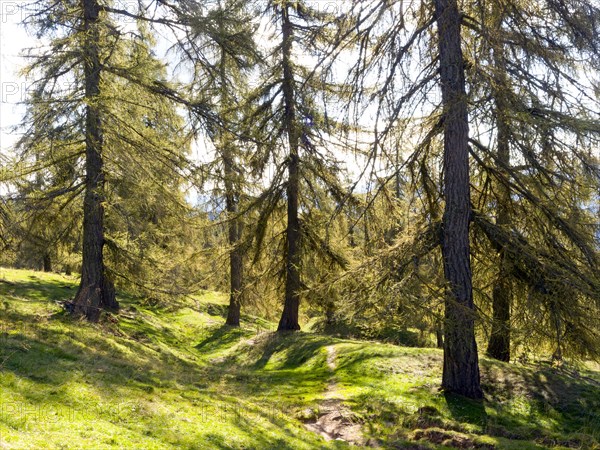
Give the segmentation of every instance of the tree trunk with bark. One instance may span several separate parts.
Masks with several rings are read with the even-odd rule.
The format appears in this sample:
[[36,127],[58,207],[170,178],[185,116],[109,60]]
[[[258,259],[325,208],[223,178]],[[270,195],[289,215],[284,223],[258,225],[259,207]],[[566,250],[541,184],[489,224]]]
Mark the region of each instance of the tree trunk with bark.
[[440,349],[444,349],[443,326],[440,320],[440,323],[436,323],[435,327],[436,343],[436,347]]
[[[499,260],[497,274],[492,296],[492,329],[487,348],[487,354],[494,359],[507,362],[510,360],[510,325],[512,294],[512,284],[510,278],[510,263],[505,250],[501,249],[498,254]],[[497,149],[498,169],[505,179],[508,175],[508,168],[510,164],[510,131],[506,115],[508,108],[506,96],[508,92],[509,86],[507,79],[503,44],[500,42],[501,36],[497,36],[493,46],[493,56],[495,84],[494,94],[495,106],[495,118],[497,126]],[[509,186],[503,181],[498,181],[496,188],[497,196],[497,213],[496,222],[499,227],[508,227],[511,222],[510,210],[511,194]],[[500,33],[503,20],[503,13],[498,5],[495,5],[493,15],[497,21],[492,27]]]
[[[507,363],[510,359],[510,325],[512,294],[512,284],[510,278],[510,262],[504,249],[500,249],[498,254],[499,260],[499,265],[495,283],[492,294],[492,329],[487,348],[487,354],[491,357]],[[510,224],[510,213],[509,209],[510,189],[500,183],[497,187],[498,193],[498,209],[496,221],[497,225],[504,227]],[[500,120],[498,124],[498,156],[500,161],[505,164],[509,163],[509,150],[505,124]]]
[[84,15],[84,24],[85,36],[83,56],[84,60],[85,94],[87,103],[85,114],[86,178],[84,203],[82,272],[80,285],[74,300],[73,314],[87,318],[90,322],[99,320],[101,310],[108,309],[116,310],[119,306],[116,300],[114,286],[106,276],[103,256],[104,240],[104,175],[102,151],[103,143],[102,126],[100,109],[97,103],[100,92],[101,65],[99,55],[99,3],[95,0],[82,0]]
[[226,196],[226,207],[228,215],[228,239],[231,250],[229,255],[230,263],[230,300],[226,324],[232,326],[239,326],[243,291],[243,257],[240,245],[242,226],[241,220],[238,216],[238,196],[233,179],[235,175],[235,171],[233,167],[233,156],[229,147],[223,153]]
[[230,145],[226,144],[223,150],[224,173],[225,177],[226,203],[226,207],[228,215],[228,241],[231,249],[229,254],[230,264],[230,300],[226,324],[232,326],[239,326],[243,291],[243,257],[240,245],[242,226],[241,220],[238,216],[238,200],[239,196],[234,179],[236,175],[234,168],[234,157]]
[[294,79],[291,58],[293,35],[292,26],[289,15],[289,7],[286,2],[281,8],[282,23],[283,81],[283,91],[285,110],[285,125],[287,132],[289,145],[287,195],[287,218],[286,239],[287,243],[286,264],[285,304],[277,331],[299,330],[299,311],[301,282],[300,277],[300,225],[298,208],[299,200],[299,150],[300,132],[297,122],[295,104]]
[[[223,163],[226,206],[228,217],[228,243],[230,247],[229,257],[230,275],[230,298],[226,325],[240,327],[241,308],[243,293],[243,254],[240,244],[243,225],[239,213],[238,207],[240,195],[235,166],[235,145],[229,130],[221,129],[219,139],[219,147]],[[227,87],[227,53],[224,47],[221,47],[220,64],[219,62],[221,93],[220,98],[222,107],[225,112],[230,106],[231,100]],[[221,25],[221,32],[226,32]]]
[[43,256],[43,271],[46,272],[52,272],[52,259],[49,252],[45,252]]
[[438,34],[441,88],[444,111],[444,185],[445,207],[443,219],[442,246],[444,273],[448,285],[445,299],[444,352],[442,387],[446,391],[477,399],[482,398],[477,349],[474,330],[475,315],[474,310],[470,261],[469,227],[471,219],[468,148],[468,116],[464,66],[461,44],[461,19],[456,0],[434,0]]

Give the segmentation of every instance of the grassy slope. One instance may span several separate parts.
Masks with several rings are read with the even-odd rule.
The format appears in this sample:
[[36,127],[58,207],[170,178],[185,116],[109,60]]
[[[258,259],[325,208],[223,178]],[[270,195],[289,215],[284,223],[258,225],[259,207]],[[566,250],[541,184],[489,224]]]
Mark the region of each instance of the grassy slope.
[[332,374],[326,364],[326,346],[334,345],[337,353],[336,384],[368,436],[376,437],[384,448],[445,448],[449,445],[484,448],[600,448],[600,377],[597,371],[576,375],[560,373],[550,367],[510,365],[481,360],[487,399],[484,405],[442,395],[437,389],[440,377],[441,357],[440,351],[344,340],[301,332],[283,337],[261,331],[271,324],[247,317],[243,330],[222,328],[225,299],[214,293],[160,310],[121,298],[123,309],[117,320],[95,325],[75,322],[65,316],[54,301],[73,297],[76,284],[73,278],[27,271],[0,269],[0,448],[207,448],[276,448],[280,449],[349,448],[344,442],[326,441],[305,429],[299,418],[318,408]]

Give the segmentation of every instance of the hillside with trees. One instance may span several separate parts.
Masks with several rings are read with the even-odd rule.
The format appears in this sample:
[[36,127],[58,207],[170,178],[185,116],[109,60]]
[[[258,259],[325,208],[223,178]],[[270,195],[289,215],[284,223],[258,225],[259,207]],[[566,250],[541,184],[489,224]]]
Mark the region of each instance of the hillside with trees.
[[2,145],[0,181],[0,448],[453,448],[600,448],[600,5],[582,0],[445,0],[415,1],[204,0],[117,2],[110,0],[33,0],[20,6],[20,26],[29,36],[14,74],[25,87],[18,127],[0,130],[15,144]]

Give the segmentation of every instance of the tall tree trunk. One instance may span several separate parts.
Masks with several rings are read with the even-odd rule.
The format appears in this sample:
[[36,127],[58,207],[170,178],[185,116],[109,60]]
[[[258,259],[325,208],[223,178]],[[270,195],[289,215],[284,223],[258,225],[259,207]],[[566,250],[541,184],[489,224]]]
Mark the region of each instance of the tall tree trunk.
[[[510,361],[510,326],[512,291],[512,284],[510,280],[510,264],[505,250],[501,249],[498,255],[499,259],[496,282],[493,289],[492,298],[492,331],[488,342],[487,353],[490,357],[506,362]],[[497,126],[497,148],[498,170],[507,178],[507,169],[510,164],[510,131],[506,115],[508,109],[506,97],[509,87],[507,79],[503,44],[500,42],[501,36],[497,36],[493,46],[493,56],[495,84],[494,94],[495,104],[495,118]],[[496,185],[497,199],[497,214],[496,223],[502,227],[509,226],[511,221],[510,210],[511,193],[509,186],[500,180]],[[499,5],[494,5],[493,16],[497,19],[492,28],[500,33],[503,20],[503,14]]]
[[469,228],[471,218],[468,150],[468,118],[463,56],[461,46],[461,20],[456,0],[434,0],[438,32],[441,88],[444,111],[444,185],[445,207],[443,219],[442,249],[444,272],[448,285],[445,302],[444,345],[444,356],[442,386],[446,391],[477,399],[482,397],[477,349],[474,331],[474,310],[470,261]]
[[352,214],[348,214],[348,218],[349,226],[348,230],[349,244],[350,248],[356,248],[357,246],[355,236],[355,229],[356,223],[353,218]]
[[292,25],[290,21],[288,5],[284,3],[281,13],[282,17],[283,89],[285,108],[285,126],[287,131],[289,148],[287,193],[287,218],[286,239],[287,243],[286,266],[285,304],[277,331],[294,330],[299,330],[300,276],[300,226],[298,210],[299,182],[299,143],[300,139],[295,107],[295,100],[293,72],[291,57],[293,34]]
[[[230,247],[230,299],[226,321],[227,325],[239,327],[240,323],[241,308],[243,292],[243,256],[240,244],[243,224],[238,216],[239,184],[236,179],[234,143],[228,130],[223,129],[220,133],[219,144],[223,161],[226,208],[228,215],[228,243]],[[221,46],[220,64],[221,106],[225,112],[230,106],[231,99],[228,94],[226,69],[227,63],[227,51]],[[221,23],[221,32],[225,32]]]
[[443,331],[442,328],[436,328],[435,332],[436,336],[436,345],[438,349],[443,349],[444,345],[443,335]]
[[46,272],[52,272],[52,260],[49,252],[47,251],[46,251],[43,256],[43,271]]
[[240,245],[242,226],[241,220],[238,216],[238,194],[236,190],[234,178],[235,176],[235,171],[233,167],[233,156],[230,147],[226,145],[227,149],[225,149],[223,154],[226,196],[226,207],[228,215],[228,238],[230,249],[230,300],[226,324],[232,326],[239,326],[243,291],[243,257]]
[[85,155],[86,179],[84,203],[82,275],[80,285],[74,300],[74,314],[85,317],[91,321],[98,321],[102,309],[118,309],[113,283],[106,276],[103,256],[104,238],[104,177],[102,151],[103,143],[102,126],[99,107],[97,103],[100,90],[101,66],[99,56],[99,6],[97,0],[83,0],[85,40],[84,57],[85,95],[87,102],[86,110],[85,139],[86,150]]
[[364,245],[364,252],[366,256],[372,256],[372,247],[373,247],[370,236],[369,227],[370,222],[369,219],[369,210],[366,205],[362,219],[363,223]]
[[[507,257],[504,250],[500,250],[499,255],[500,260],[498,270],[496,282],[493,289],[492,296],[492,328],[486,352],[488,356],[501,361],[509,362],[510,358],[510,328],[512,289],[512,285],[509,277]],[[499,225],[501,220],[498,220]]]

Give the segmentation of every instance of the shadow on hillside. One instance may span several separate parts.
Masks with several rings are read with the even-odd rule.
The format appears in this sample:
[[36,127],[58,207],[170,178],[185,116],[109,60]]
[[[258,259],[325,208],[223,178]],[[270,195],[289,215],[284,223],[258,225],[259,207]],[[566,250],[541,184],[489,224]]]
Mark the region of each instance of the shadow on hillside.
[[53,301],[69,299],[74,296],[77,285],[70,280],[46,279],[42,279],[34,275],[29,275],[27,280],[15,280],[8,281],[4,280],[0,284],[0,295],[4,295],[15,296],[45,302],[49,300]]
[[[538,439],[548,445],[562,445],[566,447],[586,448],[590,445],[596,445],[600,439],[600,388],[595,380],[581,376],[572,376],[547,366],[534,366],[522,368],[513,364],[502,364],[482,359],[482,382],[486,398],[485,402],[477,402],[458,396],[441,394],[437,390],[441,368],[441,353],[425,353],[413,354],[408,350],[396,348],[391,351],[382,346],[373,346],[365,343],[352,345],[352,350],[345,352],[336,369],[344,371],[346,379],[360,393],[346,400],[354,410],[362,414],[365,429],[375,430],[387,423],[391,427],[410,429],[434,427],[466,432],[474,427],[491,436],[513,439]],[[372,387],[394,378],[401,384],[406,381],[406,388],[399,390],[401,400],[389,401],[389,397],[372,395]],[[568,436],[561,440],[557,436]]]
[[[257,393],[251,394],[245,393],[244,397],[233,400],[230,395],[211,393],[211,404],[206,411],[208,420],[214,422],[230,420],[239,432],[249,438],[252,442],[249,448],[263,449],[295,449],[308,444],[313,448],[332,448],[331,445],[320,444],[321,439],[318,435],[308,434],[303,435],[293,431],[289,424],[296,422],[294,410],[286,407],[286,402],[274,397],[270,397]],[[230,441],[223,434],[209,433],[202,437],[210,442],[211,448],[224,449],[236,448],[235,443]],[[346,443],[333,443],[333,448],[348,448]]]
[[[18,296],[28,296],[23,301],[35,303],[35,308],[23,308],[7,298],[0,323],[0,371],[15,376],[6,378],[20,381],[18,392],[26,405],[47,405],[51,403],[77,412],[78,417],[94,418],[98,408],[115,410],[110,422],[136,432],[144,431],[136,421],[137,410],[125,406],[137,406],[135,399],[162,394],[165,389],[169,389],[167,396],[181,392],[182,398],[200,398],[199,404],[218,404],[224,414],[235,414],[231,422],[241,435],[245,435],[250,448],[270,448],[293,449],[307,444],[312,448],[347,448],[342,444],[325,445],[317,435],[300,434],[292,406],[298,398],[322,391],[329,374],[321,370],[303,370],[302,362],[315,357],[330,340],[324,337],[281,338],[298,350],[286,354],[278,361],[280,369],[265,373],[261,369],[275,352],[286,349],[286,344],[275,339],[256,346],[260,354],[252,363],[264,357],[263,364],[238,367],[212,361],[206,365],[196,363],[193,357],[188,358],[178,339],[178,330],[154,325],[143,316],[126,310],[118,324],[104,323],[93,325],[71,319],[52,300],[70,298],[73,290],[53,281],[32,280],[27,282],[4,283],[0,292]],[[251,337],[251,331],[222,326],[209,331],[208,335],[196,345],[195,349],[209,355],[234,346],[245,337]],[[219,433],[220,424],[207,426],[177,440],[177,446],[188,448],[207,446],[218,449],[235,448],[236,442]],[[150,410],[153,418],[176,428],[178,421],[188,419],[174,410]],[[166,445],[174,445],[167,433],[164,437],[157,435]],[[145,431],[149,435],[155,432],[149,422]],[[37,306],[45,302],[47,312]],[[162,343],[180,344],[174,347]],[[214,314],[218,310],[208,306]],[[231,404],[237,405],[231,413]]]
[[[146,321],[142,320],[141,316],[132,318],[121,316],[118,328],[113,331],[120,335],[128,341],[133,341],[138,344],[144,345],[145,347],[156,351],[156,345],[163,343],[171,345],[177,345],[180,343],[177,337],[171,329],[163,327],[157,327]],[[132,307],[131,311],[136,311]]]
[[273,333],[264,333],[262,339],[258,341],[258,350],[262,353],[253,365],[256,370],[265,368],[275,354],[280,354],[277,367],[279,369],[296,369],[303,365],[308,361],[318,355],[325,358],[325,354],[322,349],[331,344],[333,340],[331,337],[325,336],[306,334],[301,332],[283,333],[271,332]]
[[[259,403],[274,404],[282,408],[293,404],[297,407],[309,404],[322,396],[326,389],[331,373],[326,364],[326,352],[322,348],[331,343],[331,338],[300,333],[283,334],[265,332],[253,335],[247,330],[233,330],[227,327],[220,327],[196,347],[201,350],[210,352],[226,342],[231,349],[224,357],[212,358],[206,368],[206,380],[218,382],[230,395],[245,399],[259,399]],[[282,413],[280,408],[278,414]]]
[[[85,382],[98,387],[109,386],[113,389],[139,388],[147,392],[162,384],[191,383],[202,378],[205,373],[202,368],[164,349],[153,348],[132,338],[115,335],[101,325],[93,325],[76,321],[65,315],[59,313],[34,323],[30,314],[22,314],[14,310],[4,311],[5,324],[0,331],[0,356],[1,370],[12,372],[20,378],[28,379],[33,382],[59,387],[68,383],[74,378],[83,378]],[[161,334],[145,323],[143,329],[149,333]],[[131,354],[139,354],[140,358],[131,358]],[[168,339],[176,339],[167,331]]]
[[[543,363],[521,367],[506,364],[485,362],[482,366],[482,383],[489,401],[487,406],[503,416],[507,426],[517,426],[531,429],[531,435],[538,435],[535,430],[544,430],[561,433],[588,433],[598,442],[600,438],[600,386],[593,380],[582,377],[578,374],[551,367],[548,363]],[[532,406],[528,412],[516,414],[513,410],[503,409],[503,404],[519,401],[520,398],[528,399],[528,403]],[[550,422],[544,419],[549,416],[557,419]]]
[[[1,311],[4,328],[0,328],[0,371],[13,373],[16,377],[49,389],[22,389],[21,394],[33,403],[42,402],[50,389],[56,401],[69,406],[74,401],[68,390],[60,388],[72,382],[89,384],[100,398],[128,391],[149,393],[164,387],[202,391],[216,402],[227,405],[235,399],[243,411],[235,416],[235,426],[252,439],[255,448],[296,448],[296,436],[288,432],[286,419],[295,415],[289,405],[306,405],[315,396],[324,392],[331,375],[326,363],[325,346],[344,341],[325,336],[300,333],[282,334],[265,332],[253,335],[250,330],[216,326],[195,347],[196,351],[207,354],[231,349],[226,358],[216,358],[206,365],[199,365],[183,357],[181,349],[162,344],[179,344],[177,335],[168,327],[157,328],[142,318],[122,319],[120,326],[80,323],[56,312],[60,310],[52,301],[71,297],[74,287],[65,282],[31,278],[27,281],[0,283],[0,294],[28,297],[26,301],[47,304],[46,311],[23,313],[6,306]],[[482,379],[487,402],[472,404],[460,397],[437,395],[424,379],[438,375],[441,365],[440,354],[353,342],[352,349],[337,361],[337,371],[345,371],[348,381],[360,390],[394,377],[407,377],[407,395],[415,404],[396,403],[368,394],[359,394],[346,400],[361,416],[368,430],[387,422],[406,427],[459,427],[464,423],[482,427],[487,434],[514,439],[547,439],[554,434],[587,433],[595,444],[600,440],[600,386],[593,380],[545,365],[523,367],[482,360]],[[265,421],[279,427],[288,437],[283,439],[255,430]],[[231,448],[231,443],[221,435],[208,433],[204,436],[213,448]],[[589,442],[573,438],[564,445],[591,448]],[[119,334],[121,330],[132,331],[129,336]],[[222,307],[218,306],[213,312],[222,313]],[[215,388],[228,395],[214,393]]]
[[233,327],[226,325],[222,325],[221,327],[217,328],[207,337],[195,346],[197,350],[209,352],[213,351],[220,347],[227,347],[232,345],[242,337],[248,334],[247,332],[240,328]]
[[[93,420],[96,409],[102,404],[116,414],[113,418],[119,426],[140,432],[135,412],[128,413],[128,405],[135,406],[136,388],[147,394],[165,388],[187,391],[193,387],[193,381],[212,379],[211,375],[217,374],[216,382],[223,374],[216,364],[207,371],[180,360],[156,358],[135,364],[116,353],[112,354],[100,346],[98,342],[85,336],[73,336],[73,342],[61,337],[62,333],[48,332],[43,341],[21,334],[10,334],[0,350],[0,362],[8,355],[2,371],[14,373],[17,378],[31,382],[33,386],[26,382],[18,392],[29,405],[47,405],[49,392],[53,403],[68,411],[77,411],[77,417],[87,417],[86,408],[91,408],[89,420]],[[270,448],[293,449],[306,444],[303,436],[290,428],[290,420],[295,421],[292,410],[288,410],[280,399],[289,388],[303,394],[302,385],[311,381],[304,379],[283,380],[284,393],[273,391],[274,379],[249,377],[260,389],[249,395],[237,395],[237,391],[246,394],[247,380],[235,379],[217,391],[213,389],[199,389],[200,401],[196,400],[196,413],[201,415],[195,432],[179,438],[177,445],[181,448],[195,448],[204,445],[217,449],[235,448],[235,443],[224,434],[211,431],[222,429],[222,423],[231,423],[236,430],[235,437],[245,436],[251,448]],[[81,396],[73,396],[69,386],[87,386],[93,389],[95,395],[83,405]],[[175,414],[169,408],[162,418],[174,428],[185,416]],[[309,436],[311,448],[332,448],[320,443],[317,436]],[[174,445],[169,436],[160,438],[166,445]],[[163,413],[156,410],[156,421]],[[148,427],[147,432],[157,432]]]
[[483,401],[472,400],[452,393],[445,392],[444,397],[446,405],[453,419],[461,423],[466,423],[485,427],[487,423],[488,418]]

